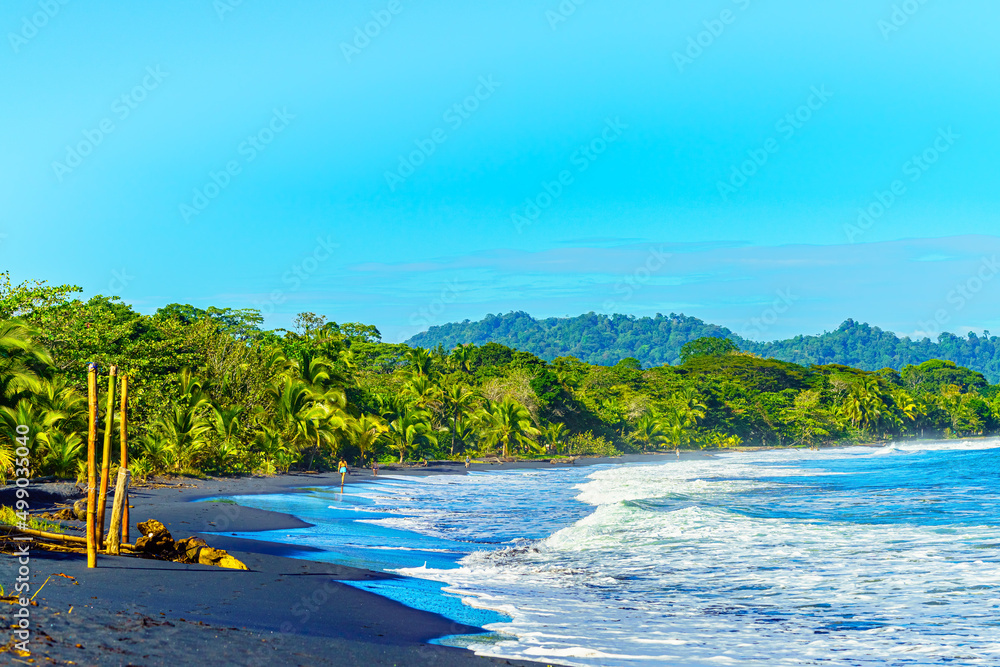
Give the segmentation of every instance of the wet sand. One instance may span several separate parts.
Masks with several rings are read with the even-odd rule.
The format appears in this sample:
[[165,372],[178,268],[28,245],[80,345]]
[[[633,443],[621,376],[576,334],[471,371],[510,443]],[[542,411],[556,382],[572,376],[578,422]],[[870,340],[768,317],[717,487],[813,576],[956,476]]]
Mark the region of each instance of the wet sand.
[[[185,665],[203,661],[247,665],[438,665],[537,664],[478,657],[466,650],[427,644],[429,640],[447,635],[482,632],[432,613],[420,611],[340,582],[350,580],[390,579],[395,575],[307,560],[309,548],[244,539],[214,533],[290,529],[310,526],[294,516],[223,503],[196,503],[191,501],[216,496],[293,492],[302,488],[340,485],[339,473],[293,474],[267,478],[180,479],[160,488],[136,488],[131,495],[130,539],[139,535],[135,523],[154,518],[165,524],[175,539],[198,535],[214,547],[225,549],[248,565],[249,572],[128,557],[98,556],[98,568],[87,570],[85,556],[32,550],[30,562],[32,593],[51,575],[61,573],[74,578],[53,576],[37,597],[38,607],[31,607],[33,664],[133,665]],[[72,484],[41,484],[32,488],[32,510],[76,495]],[[465,474],[464,463],[432,463],[425,467],[383,467],[382,473],[393,475]],[[664,462],[676,459],[673,455],[646,455],[609,459],[580,459],[575,465],[620,462]],[[553,468],[547,461],[472,465],[473,470]],[[9,554],[0,561],[0,581],[9,592],[13,587],[18,562]],[[374,481],[369,470],[355,470],[346,483]],[[11,488],[0,489],[0,503],[8,504]],[[5,621],[17,606],[0,605]],[[692,452],[683,458],[706,455]]]

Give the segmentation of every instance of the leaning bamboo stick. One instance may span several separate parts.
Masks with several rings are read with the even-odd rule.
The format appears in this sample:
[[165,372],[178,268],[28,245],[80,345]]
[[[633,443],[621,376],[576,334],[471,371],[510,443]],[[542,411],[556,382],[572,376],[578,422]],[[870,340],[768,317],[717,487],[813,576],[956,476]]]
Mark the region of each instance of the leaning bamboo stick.
[[110,470],[111,448],[114,421],[113,416],[117,369],[116,365],[111,365],[109,371],[108,392],[105,419],[99,496],[97,510],[97,544],[101,545],[104,541],[104,530]]
[[[123,374],[121,377],[120,422],[120,468],[128,469],[129,465],[127,446],[126,423],[127,393],[127,376]],[[127,542],[129,537],[128,489],[127,485],[123,496],[124,504],[124,511],[122,521],[122,542]]]
[[96,382],[97,368],[97,363],[89,363],[88,368],[88,474],[86,539],[87,549],[87,568],[96,568],[97,549],[95,517],[95,460],[97,409],[97,386]]
[[[0,525],[0,531],[30,535],[42,538],[58,541],[76,544],[87,544],[87,538],[82,536],[76,536],[24,528],[8,525]],[[134,544],[123,543],[119,546],[131,550],[135,550]]]
[[106,548],[107,553],[115,555],[119,554],[120,550],[122,517],[124,509],[124,500],[126,496],[129,483],[130,474],[128,470],[120,467],[115,490],[114,500]]

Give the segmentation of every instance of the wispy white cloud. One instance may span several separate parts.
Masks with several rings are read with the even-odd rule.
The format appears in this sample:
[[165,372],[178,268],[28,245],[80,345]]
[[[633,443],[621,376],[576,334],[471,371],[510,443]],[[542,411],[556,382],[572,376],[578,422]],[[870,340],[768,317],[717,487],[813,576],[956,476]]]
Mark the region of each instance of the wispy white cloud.
[[[562,247],[535,252],[502,250],[436,259],[433,263],[365,265],[365,283],[355,287],[370,295],[381,294],[392,303],[383,314],[387,330],[411,334],[417,329],[406,321],[410,309],[432,300],[447,280],[463,286],[433,324],[481,317],[487,313],[525,310],[538,317],[572,315],[591,311],[649,315],[679,311],[727,326],[752,338],[769,339],[832,329],[848,318],[866,321],[904,335],[935,334],[927,325],[943,309],[948,316],[939,329],[958,332],[998,326],[991,305],[1000,285],[987,282],[967,298],[957,299],[955,290],[976,276],[980,263],[1000,253],[1000,237],[962,236],[936,239],[913,239],[870,244],[755,246],[738,243],[699,244],[637,243],[614,247]],[[651,253],[665,258],[661,266],[651,261]]]

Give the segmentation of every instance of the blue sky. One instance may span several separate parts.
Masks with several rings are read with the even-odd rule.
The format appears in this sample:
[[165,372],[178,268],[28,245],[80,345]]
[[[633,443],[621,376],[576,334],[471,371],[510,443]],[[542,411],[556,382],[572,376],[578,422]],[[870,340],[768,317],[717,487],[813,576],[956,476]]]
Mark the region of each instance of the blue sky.
[[387,340],[400,340],[430,325],[516,309],[543,317],[614,311],[640,315],[683,311],[761,340],[829,330],[850,316],[904,334],[1000,329],[1000,319],[989,306],[1000,286],[986,268],[1000,249],[997,176],[1000,45],[993,34],[1000,8],[992,2],[725,0],[683,3],[574,1],[281,3],[253,0],[178,0],[166,5],[10,0],[0,11],[0,119],[0,265],[19,279],[79,283],[87,294],[117,294],[144,313],[173,302],[262,309],[270,326],[287,326],[300,310],[378,325]]

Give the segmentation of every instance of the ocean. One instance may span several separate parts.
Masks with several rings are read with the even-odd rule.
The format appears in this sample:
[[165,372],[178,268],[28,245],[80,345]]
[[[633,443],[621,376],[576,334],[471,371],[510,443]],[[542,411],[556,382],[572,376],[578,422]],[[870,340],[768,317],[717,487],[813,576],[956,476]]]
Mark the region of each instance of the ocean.
[[315,527],[240,535],[323,549],[301,556],[401,574],[400,580],[353,584],[488,630],[487,634],[441,638],[438,643],[467,647],[480,654],[579,665],[1000,665],[1000,438],[962,441],[909,442],[882,447],[716,454],[713,458],[572,468],[471,473],[467,476],[391,477],[338,489],[322,488],[299,494],[236,497],[241,504],[295,514]]

